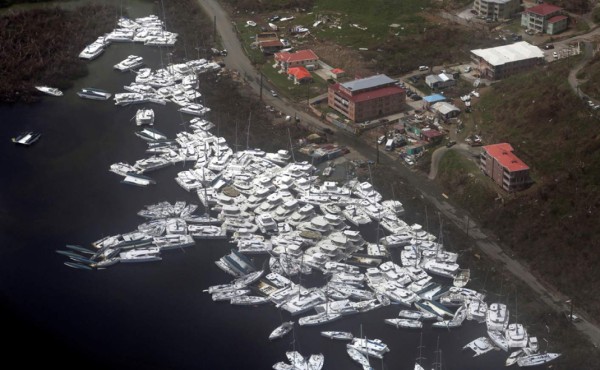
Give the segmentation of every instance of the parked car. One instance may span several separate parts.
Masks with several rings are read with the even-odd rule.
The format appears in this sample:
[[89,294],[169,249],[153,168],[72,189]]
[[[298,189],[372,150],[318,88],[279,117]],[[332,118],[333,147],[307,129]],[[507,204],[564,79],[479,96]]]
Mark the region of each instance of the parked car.
[[279,95],[275,92],[277,91],[271,90],[270,91],[270,92],[273,97],[277,97]]
[[418,69],[420,71],[428,71],[429,69],[429,67],[427,66],[419,66]]
[[412,96],[409,97],[414,101],[417,101],[422,99],[422,97],[417,94],[413,94]]
[[556,59],[558,59],[558,53],[557,52],[553,52],[553,57]]
[[381,145],[382,144],[385,142],[386,138],[386,137],[387,136],[384,135],[380,136],[377,140],[377,144]]
[[544,49],[547,50],[554,49],[554,45],[552,44],[546,44],[545,46],[544,44]]
[[467,66],[464,68],[464,72],[467,73],[469,73],[472,69],[472,67],[471,66]]
[[457,142],[453,140],[449,140],[446,144],[446,147],[449,148],[455,145],[456,143]]

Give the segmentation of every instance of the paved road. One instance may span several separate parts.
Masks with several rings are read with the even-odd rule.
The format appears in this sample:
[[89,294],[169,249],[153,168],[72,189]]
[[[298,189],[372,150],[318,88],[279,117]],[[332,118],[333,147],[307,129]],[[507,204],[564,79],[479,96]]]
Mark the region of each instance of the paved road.
[[[485,253],[493,259],[506,265],[507,269],[526,283],[551,307],[559,311],[567,309],[564,296],[547,286],[539,282],[536,277],[531,274],[528,267],[512,259],[503,252],[502,248],[481,231],[477,225],[471,220],[469,224],[468,235],[481,249]],[[224,59],[228,69],[235,69],[245,76],[250,87],[256,92],[260,92],[260,83],[256,78],[257,72],[244,53],[232,23],[228,15],[221,7],[216,0],[198,0],[199,4],[212,19],[216,15],[217,25],[217,30],[222,39],[223,47],[228,50],[228,56]],[[426,177],[412,171],[395,158],[391,153],[381,151],[380,156],[383,163],[393,168],[398,176],[403,178],[408,185],[421,191],[424,198],[437,207],[440,211],[460,228],[464,229],[468,215],[463,211],[453,206],[447,202],[442,190],[435,182],[429,181]],[[292,116],[296,115],[306,124],[321,128],[330,127],[301,109],[301,105],[294,104],[279,98],[275,98],[267,94],[263,94],[263,100],[268,104]],[[342,130],[336,130],[335,138],[339,144],[347,146],[369,158],[375,158],[374,148],[358,138]],[[593,343],[600,343],[600,329],[585,320],[576,324],[577,328],[589,336]]]

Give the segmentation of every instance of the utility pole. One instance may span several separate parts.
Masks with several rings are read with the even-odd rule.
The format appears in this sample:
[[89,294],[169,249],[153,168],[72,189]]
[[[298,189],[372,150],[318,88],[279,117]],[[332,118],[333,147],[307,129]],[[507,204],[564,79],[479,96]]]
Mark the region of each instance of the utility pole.
[[466,231],[467,238],[469,235],[469,226],[470,220],[468,214],[467,216]]
[[213,25],[213,43],[216,43],[216,15],[214,16]]
[[379,164],[379,141],[377,141],[376,150],[376,163]]
[[260,73],[260,95],[259,100],[262,101],[263,99],[262,100],[263,88],[263,76],[262,72],[258,72]]

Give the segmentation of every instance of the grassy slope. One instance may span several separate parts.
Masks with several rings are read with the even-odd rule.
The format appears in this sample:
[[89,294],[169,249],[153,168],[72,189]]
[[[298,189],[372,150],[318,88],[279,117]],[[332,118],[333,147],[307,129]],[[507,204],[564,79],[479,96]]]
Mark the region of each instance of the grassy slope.
[[600,272],[596,267],[600,259],[598,253],[600,230],[598,223],[600,206],[600,124],[574,95],[567,84],[568,65],[564,62],[541,68],[531,73],[519,75],[496,84],[487,95],[482,96],[474,114],[487,142],[510,142],[518,155],[530,166],[535,184],[528,190],[512,195],[502,194],[504,202],[490,200],[502,191],[490,188],[489,183],[477,185],[474,177],[462,184],[446,182],[452,188],[470,189],[472,201],[465,203],[475,216],[482,220],[484,226],[493,230],[520,256],[530,263],[532,267],[568,295],[572,296],[594,316],[600,312],[600,298],[594,294],[594,288],[600,280]]

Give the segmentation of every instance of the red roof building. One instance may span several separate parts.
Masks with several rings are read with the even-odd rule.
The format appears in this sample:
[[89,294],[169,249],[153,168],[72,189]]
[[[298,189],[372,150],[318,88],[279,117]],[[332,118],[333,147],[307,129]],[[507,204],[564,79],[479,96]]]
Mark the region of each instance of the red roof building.
[[294,79],[295,84],[296,83],[307,82],[312,80],[312,76],[308,70],[306,68],[302,67],[291,67],[287,69],[288,76],[289,76]]
[[526,9],[525,12],[532,13],[541,16],[545,16],[559,12],[563,9],[559,7],[551,4],[547,4],[545,3]]
[[292,53],[287,52],[283,52],[275,53],[275,61],[280,68],[284,71],[291,67],[297,67],[301,66],[312,69],[317,69],[319,65],[318,64],[319,58],[312,50],[308,49],[306,50],[302,50]]
[[568,23],[568,18],[562,14],[562,8],[551,4],[542,4],[526,9],[521,16],[521,25],[529,30],[540,33],[555,34],[559,33],[567,29]]
[[491,177],[494,181],[505,190],[509,192],[515,191],[526,187],[532,182],[529,173],[529,167],[513,153],[513,147],[507,143],[500,143],[481,147],[483,148],[480,160],[480,168],[487,176]]
[[378,75],[343,83],[337,83],[328,87],[328,105],[342,114],[354,122],[362,122],[400,112],[405,100],[405,90],[396,85],[396,81],[384,75]]
[[258,43],[260,48],[264,55],[265,54],[272,54],[284,48],[284,46],[282,42],[278,40],[268,40],[266,41],[261,41]]
[[345,71],[342,69],[338,68],[334,68],[329,71],[329,73],[332,78],[336,79],[345,75]]

